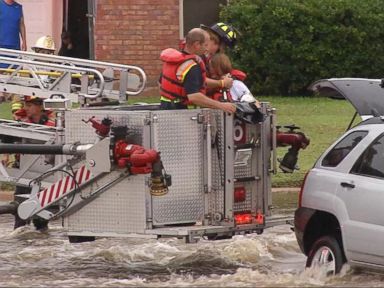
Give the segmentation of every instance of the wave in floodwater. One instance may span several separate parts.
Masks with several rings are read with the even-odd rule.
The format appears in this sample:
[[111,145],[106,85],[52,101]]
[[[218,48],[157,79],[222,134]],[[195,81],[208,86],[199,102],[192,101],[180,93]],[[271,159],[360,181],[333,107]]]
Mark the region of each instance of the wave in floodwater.
[[155,240],[124,238],[100,238],[93,242],[74,244],[69,243],[59,222],[52,223],[47,233],[36,232],[31,225],[12,231],[12,217],[3,215],[0,219],[0,286],[13,287],[53,286],[64,287],[90,286],[95,287],[146,287],[150,286],[165,287],[216,287],[295,286],[382,286],[384,276],[379,274],[358,273],[345,266],[340,275],[327,278],[322,271],[304,270],[305,256],[300,252],[294,234],[287,225],[267,229],[262,235],[253,234],[236,236],[231,239],[215,241],[202,240],[195,244],[185,244],[182,240],[174,238]]

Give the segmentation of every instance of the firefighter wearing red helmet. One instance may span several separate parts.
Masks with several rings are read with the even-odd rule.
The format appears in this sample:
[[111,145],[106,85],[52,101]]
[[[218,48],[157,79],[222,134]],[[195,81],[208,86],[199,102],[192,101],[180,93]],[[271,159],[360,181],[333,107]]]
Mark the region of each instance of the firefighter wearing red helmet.
[[[53,111],[44,110],[43,105],[43,99],[35,96],[24,96],[23,101],[24,103],[24,107],[14,112],[14,116],[15,120],[27,123],[31,123],[49,126],[55,126],[55,119]],[[16,185],[14,196],[15,201],[20,203],[26,199],[17,195],[24,194],[29,194],[31,191],[30,187],[27,187]],[[48,221],[41,219],[33,219],[33,223],[36,229],[42,231],[48,229]],[[26,226],[27,222],[19,217],[16,213],[14,227],[15,229],[22,226]],[[19,155],[15,155],[16,161]]]
[[39,124],[49,126],[55,126],[55,120],[54,113],[48,110],[44,110],[43,105],[43,99],[35,96],[24,96],[24,107],[15,111],[14,114],[14,119],[21,122]]

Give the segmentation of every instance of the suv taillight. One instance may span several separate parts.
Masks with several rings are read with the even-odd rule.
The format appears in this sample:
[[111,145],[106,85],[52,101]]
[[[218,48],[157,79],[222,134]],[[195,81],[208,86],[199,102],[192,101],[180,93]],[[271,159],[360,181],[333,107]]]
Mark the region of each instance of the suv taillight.
[[299,194],[298,207],[300,208],[302,205],[302,197],[305,184],[307,177],[309,173],[309,170],[305,175],[301,186]]

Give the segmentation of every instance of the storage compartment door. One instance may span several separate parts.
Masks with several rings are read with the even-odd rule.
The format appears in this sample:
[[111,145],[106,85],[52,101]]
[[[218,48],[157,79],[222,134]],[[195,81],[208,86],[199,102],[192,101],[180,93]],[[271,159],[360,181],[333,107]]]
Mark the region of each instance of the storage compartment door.
[[172,175],[172,184],[167,195],[161,196],[152,196],[153,225],[156,226],[168,224],[191,223],[202,220],[204,211],[204,140],[204,125],[198,121],[198,114],[202,112],[199,108],[192,110],[173,110],[153,112],[152,130],[152,147],[161,153],[161,157],[167,173]]

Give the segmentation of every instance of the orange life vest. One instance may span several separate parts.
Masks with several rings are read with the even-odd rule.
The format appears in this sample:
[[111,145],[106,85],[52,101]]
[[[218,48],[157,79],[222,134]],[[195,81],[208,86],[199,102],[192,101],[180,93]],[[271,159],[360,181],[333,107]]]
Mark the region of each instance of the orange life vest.
[[194,65],[199,65],[202,73],[203,86],[199,89],[201,93],[205,94],[206,70],[205,65],[199,56],[196,55],[186,54],[172,48],[168,48],[161,52],[160,58],[163,62],[163,66],[160,81],[160,92],[161,96],[166,98],[172,101],[179,102],[186,105],[190,104],[188,100],[186,92],[183,86],[184,77]]

